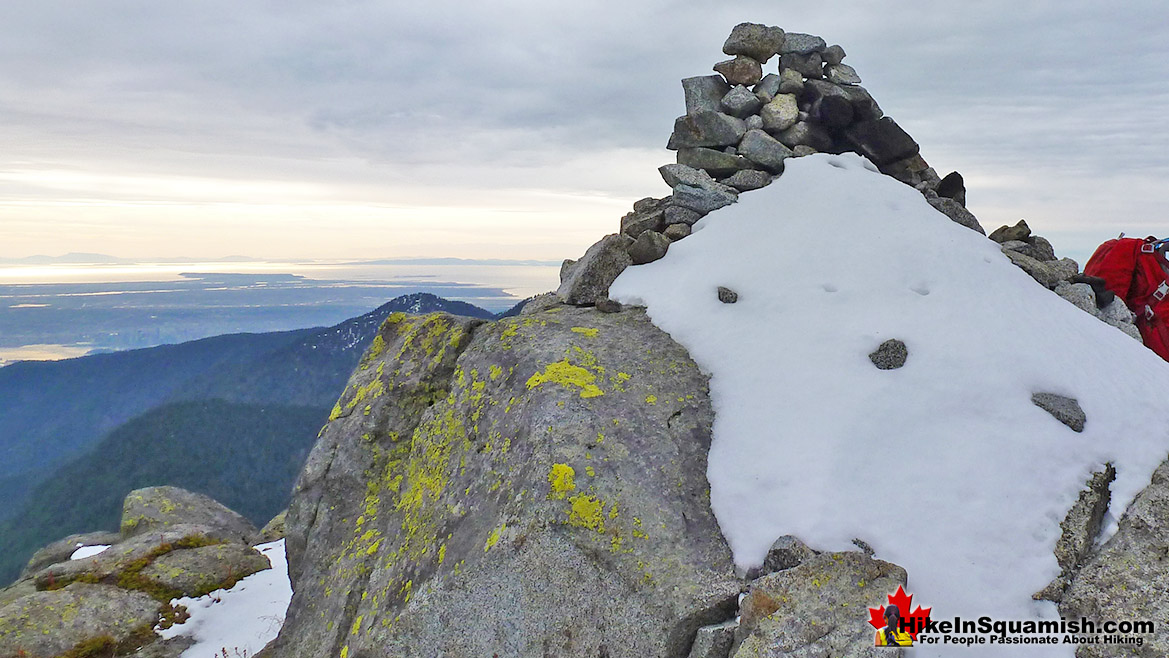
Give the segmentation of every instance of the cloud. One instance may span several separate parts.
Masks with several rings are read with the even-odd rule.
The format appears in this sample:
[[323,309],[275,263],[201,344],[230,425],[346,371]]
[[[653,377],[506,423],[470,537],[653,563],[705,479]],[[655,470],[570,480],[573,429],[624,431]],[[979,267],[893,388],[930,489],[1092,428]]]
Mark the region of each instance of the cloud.
[[[940,170],[961,169],[970,180],[1008,179],[1032,184],[1038,193],[1090,197],[1090,203],[1041,203],[1031,224],[1040,232],[1096,222],[1111,225],[1153,209],[1151,198],[1101,198],[1132,177],[1164,176],[1169,130],[1159,116],[1169,96],[1169,9],[1147,0],[1112,6],[1086,2],[979,2],[945,7],[916,0],[889,7],[860,1],[820,4],[765,1],[712,3],[674,1],[559,3],[514,0],[494,3],[308,2],[304,1],[165,3],[119,0],[93,5],[55,0],[16,0],[0,30],[0,141],[0,221],[21,215],[12,205],[79,197],[130,204],[164,195],[181,180],[219,181],[228,199],[241,188],[305,185],[342,213],[347,203],[430,205],[502,203],[500,189],[535,195],[552,231],[565,200],[600,195],[627,201],[665,191],[652,168],[673,158],[663,147],[682,102],[679,78],[708,73],[731,26],[746,19],[814,33],[841,44],[881,105],[918,139],[926,158]],[[1011,206],[1032,198],[1024,185],[971,191],[971,207],[987,223],[1011,216]],[[71,171],[94,175],[170,181],[155,188],[130,184],[96,185],[79,195],[33,173]],[[586,220],[591,230],[616,226],[607,204]],[[1117,207],[1114,217],[1086,217],[1080,208]],[[215,191],[189,202],[213,215]],[[97,223],[121,221],[114,214],[88,213]],[[186,230],[198,226],[194,208]]]

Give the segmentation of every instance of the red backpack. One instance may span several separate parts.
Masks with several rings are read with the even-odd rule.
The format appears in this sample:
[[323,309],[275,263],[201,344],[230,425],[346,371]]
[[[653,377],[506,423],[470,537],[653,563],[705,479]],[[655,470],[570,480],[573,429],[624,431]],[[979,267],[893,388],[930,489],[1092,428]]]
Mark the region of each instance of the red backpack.
[[1146,346],[1169,362],[1169,284],[1160,263],[1162,256],[1156,252],[1159,241],[1151,236],[1144,239],[1122,237],[1106,241],[1095,252],[1084,267],[1084,274],[1104,279],[1106,287],[1122,299],[1136,316],[1135,322]]

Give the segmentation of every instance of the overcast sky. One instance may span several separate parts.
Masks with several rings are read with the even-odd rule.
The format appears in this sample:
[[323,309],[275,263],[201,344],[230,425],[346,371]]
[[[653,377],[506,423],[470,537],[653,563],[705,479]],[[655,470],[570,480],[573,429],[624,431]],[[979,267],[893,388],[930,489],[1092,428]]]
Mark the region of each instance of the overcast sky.
[[635,199],[668,193],[655,168],[674,159],[663,147],[683,104],[679,78],[709,73],[733,24],[761,22],[839,42],[883,110],[916,138],[927,161],[943,175],[956,168],[966,176],[969,206],[988,230],[1021,218],[1080,263],[1098,242],[1120,233],[1169,235],[1163,195],[1169,175],[1169,5],[1162,0],[929,2],[800,1],[440,2],[281,0],[180,2],[165,0],[11,0],[0,14],[0,257],[88,250],[123,256],[387,257],[436,256],[547,259],[573,257],[616,225]]

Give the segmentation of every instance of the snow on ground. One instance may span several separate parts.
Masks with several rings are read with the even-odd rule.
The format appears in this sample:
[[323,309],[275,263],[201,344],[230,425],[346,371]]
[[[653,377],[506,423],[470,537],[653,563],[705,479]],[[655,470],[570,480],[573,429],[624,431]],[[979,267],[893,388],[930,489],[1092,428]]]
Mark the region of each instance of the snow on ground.
[[87,546],[79,544],[76,550],[71,555],[69,559],[71,560],[80,560],[100,554],[109,548],[109,545],[93,545]]
[[256,546],[270,561],[272,568],[251,575],[241,580],[229,590],[218,590],[202,597],[174,599],[173,604],[186,606],[191,616],[187,622],[158,632],[164,638],[186,636],[194,638],[197,642],[183,653],[181,658],[216,658],[224,648],[229,656],[254,655],[279,634],[292,593],[288,577],[284,539]]
[[[989,615],[998,619],[1058,619],[1055,605],[1030,598],[1060,572],[1052,552],[1063,518],[1091,473],[1109,460],[1117,466],[1112,512],[1118,517],[1169,451],[1169,366],[1137,341],[1095,319],[1037,284],[1004,257],[995,243],[943,217],[913,189],[879,173],[858,155],[791,158],[778,181],[699,221],[692,236],[671,246],[665,259],[626,270],[610,289],[613,299],[645,306],[654,323],[680,342],[711,377],[710,388],[716,415],[708,468],[713,510],[741,568],[760,564],[774,538],[791,533],[820,550],[856,550],[850,541],[858,536],[876,549],[876,556],[907,568],[914,605],[932,606],[935,619]],[[1077,397],[1089,420],[1079,435],[1030,402],[1037,390]],[[866,356],[890,337],[908,345],[909,361],[900,370],[878,371]],[[1017,648],[1021,655],[1072,656],[1071,645]],[[738,304],[721,304],[715,294],[720,284],[739,292]],[[917,655],[943,655],[933,648],[918,647]]]

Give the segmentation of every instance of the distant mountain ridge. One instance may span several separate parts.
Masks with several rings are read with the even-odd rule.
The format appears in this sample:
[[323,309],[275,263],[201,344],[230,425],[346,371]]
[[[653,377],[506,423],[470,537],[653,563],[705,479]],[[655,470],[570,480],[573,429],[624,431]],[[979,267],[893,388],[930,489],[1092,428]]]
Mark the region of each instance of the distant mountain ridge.
[[[224,436],[236,436],[233,426],[251,417],[258,426],[270,421],[264,416],[279,408],[298,420],[281,426],[294,437],[279,435],[287,447],[303,444],[306,450],[382,321],[393,312],[417,314],[441,311],[490,320],[495,314],[470,304],[447,300],[425,292],[401,296],[367,313],[331,327],[274,333],[219,336],[193,342],[51,362],[21,362],[0,369],[0,581],[13,577],[30,550],[77,529],[87,529],[110,512],[96,509],[64,519],[41,519],[53,511],[37,499],[56,500],[48,493],[85,489],[88,497],[118,500],[134,487],[169,483],[164,458],[137,450],[133,479],[117,469],[92,470],[89,463],[123,451],[122,445],[134,437],[123,429],[144,417],[154,417],[154,427],[167,426],[176,437],[218,431]],[[271,473],[264,485],[283,498],[290,489],[299,462],[292,469]],[[213,401],[234,405],[224,414],[193,414],[191,405],[205,405]],[[197,461],[185,464],[196,473],[181,486],[201,491]],[[96,488],[80,474],[99,474],[105,481]],[[219,499],[232,500],[231,494],[218,490],[206,492]],[[242,513],[249,512],[247,504],[235,503]],[[200,418],[200,427],[190,427],[194,417]],[[209,481],[215,474],[206,473],[202,480]],[[100,454],[90,453],[101,444]]]

